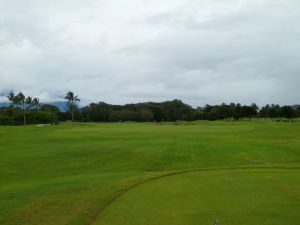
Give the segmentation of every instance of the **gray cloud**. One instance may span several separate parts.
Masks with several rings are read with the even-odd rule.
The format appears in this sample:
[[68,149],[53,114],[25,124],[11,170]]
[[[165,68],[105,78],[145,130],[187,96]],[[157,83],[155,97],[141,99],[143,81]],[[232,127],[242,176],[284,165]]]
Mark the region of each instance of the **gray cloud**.
[[168,99],[179,98],[195,106],[207,103],[236,102],[248,103],[255,102],[261,104],[270,103],[291,104],[298,103],[300,77],[299,72],[300,40],[300,2],[296,0],[256,0],[252,1],[240,0],[167,0],[159,1],[141,0],[123,1],[119,0],[105,1],[89,0],[84,2],[80,1],[55,0],[50,2],[33,0],[24,1],[10,0],[0,0],[0,92],[4,93],[10,90],[22,91],[30,95],[39,96],[43,102],[60,99],[69,89],[79,94],[84,104],[94,101],[105,101],[118,104],[123,103],[145,101],[159,101]]

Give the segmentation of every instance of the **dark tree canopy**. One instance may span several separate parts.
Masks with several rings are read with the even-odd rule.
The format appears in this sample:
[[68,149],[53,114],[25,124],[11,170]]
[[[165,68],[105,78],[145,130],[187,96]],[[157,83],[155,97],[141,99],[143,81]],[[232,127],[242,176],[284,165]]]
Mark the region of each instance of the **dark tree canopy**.
[[[72,92],[67,92],[65,99],[67,100],[68,112],[62,112],[55,106],[48,104],[40,104],[39,99],[28,96],[26,98],[22,92],[16,94],[11,92],[6,96],[12,105],[0,109],[0,116],[2,116],[2,123],[14,123],[10,121],[18,121],[15,123],[20,123],[20,115],[23,115],[25,122],[25,117],[33,118],[30,114],[36,114],[42,111],[44,116],[49,113],[48,119],[51,118],[51,121],[63,121],[68,120],[86,122],[114,122],[127,121],[148,122],[153,121],[157,122],[166,121],[176,121],[180,120],[184,121],[203,120],[239,120],[244,118],[251,119],[256,117],[276,119],[274,118],[282,118],[292,119],[295,117],[300,117],[300,106],[281,106],[273,104],[268,104],[260,108],[256,104],[246,105],[242,105],[239,103],[231,103],[229,104],[223,103],[219,105],[209,105],[207,104],[203,107],[194,108],[177,99],[158,103],[154,102],[149,102],[121,105],[116,105],[108,104],[104,102],[92,103],[85,107],[79,108],[76,103],[81,100]],[[35,115],[35,119],[28,122],[46,121]]]

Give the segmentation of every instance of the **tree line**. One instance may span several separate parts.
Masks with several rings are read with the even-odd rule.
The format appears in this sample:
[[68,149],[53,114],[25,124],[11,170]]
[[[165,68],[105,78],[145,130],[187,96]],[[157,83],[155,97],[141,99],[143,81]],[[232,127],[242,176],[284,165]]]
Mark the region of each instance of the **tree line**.
[[13,92],[11,92],[6,96],[10,103],[10,105],[5,107],[0,108],[0,125],[13,125],[46,123],[51,124],[58,124],[59,118],[60,110],[56,107],[52,105],[40,103],[39,98],[29,96],[25,96],[22,92],[16,94]]
[[300,117],[300,106],[283,106],[271,104],[266,105],[260,108],[256,104],[246,105],[242,105],[237,103],[214,105],[206,105],[203,107],[194,108],[178,99],[158,103],[154,102],[150,102],[121,105],[114,105],[103,102],[96,103],[92,103],[82,108],[78,107],[79,97],[70,91],[65,96],[67,111],[62,113],[58,107],[52,105],[40,103],[39,99],[28,96],[26,97],[21,91],[17,94],[10,92],[7,97],[11,104],[0,109],[0,124],[17,124],[50,123],[55,124],[61,121],[69,120],[81,122],[114,122],[127,121],[148,122],[153,121],[157,122],[166,121],[175,121],[180,120],[184,121],[205,120],[239,120],[245,118],[249,120],[253,118],[263,118],[267,119],[284,118],[291,120],[296,117]]
[[165,121],[174,121],[181,120],[185,121],[204,120],[239,120],[245,118],[249,120],[256,117],[273,119],[278,118],[285,118],[290,120],[296,117],[300,117],[300,106],[296,107],[289,106],[269,105],[259,108],[256,104],[246,105],[242,105],[238,103],[215,105],[206,105],[203,107],[194,108],[184,103],[180,100],[175,99],[175,100],[158,103],[151,102],[143,103],[120,105],[111,105],[103,102],[97,103],[93,103],[76,111],[76,121],[93,122],[105,122],[128,121],[136,121],[141,122],[154,121],[158,122]]

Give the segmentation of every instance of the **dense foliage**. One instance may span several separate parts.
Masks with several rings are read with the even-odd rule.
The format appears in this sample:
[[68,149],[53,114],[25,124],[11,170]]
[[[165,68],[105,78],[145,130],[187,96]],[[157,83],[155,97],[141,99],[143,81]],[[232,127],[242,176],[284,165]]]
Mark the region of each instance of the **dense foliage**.
[[148,122],[153,121],[157,122],[166,121],[175,121],[180,120],[184,121],[205,120],[239,120],[245,118],[250,120],[255,117],[276,119],[274,118],[285,118],[290,120],[296,117],[300,117],[300,106],[291,106],[267,105],[260,108],[255,104],[247,105],[242,105],[238,103],[215,105],[206,105],[203,107],[194,108],[177,99],[160,103],[150,102],[121,105],[113,105],[102,102],[97,103],[93,103],[79,109],[77,102],[81,100],[72,92],[68,92],[65,98],[66,100],[67,112],[62,112],[55,106],[47,104],[40,104],[38,98],[26,97],[21,92],[15,95],[12,91],[7,97],[12,104],[8,107],[0,109],[0,125],[15,124],[52,123],[57,123],[57,121],[63,121],[68,120],[84,122],[114,122],[127,121]]
[[97,104],[93,103],[85,107],[80,109],[77,114],[79,120],[84,121],[139,121],[143,122],[150,121],[166,121],[187,120],[190,112],[192,112],[193,108],[179,100],[174,100],[172,101],[168,101],[161,103],[154,103],[150,102],[148,103],[128,104],[123,106],[117,105],[110,105],[102,102]]
[[77,121],[92,122],[104,122],[127,121],[154,121],[158,122],[163,121],[169,121],[184,120],[188,121],[197,120],[219,120],[228,119],[239,120],[243,118],[247,118],[250,120],[255,117],[272,118],[272,119],[280,117],[290,119],[300,116],[300,107],[285,106],[281,107],[278,105],[266,105],[259,110],[258,106],[256,104],[248,105],[244,105],[231,103],[230,105],[224,103],[220,105],[206,105],[203,107],[193,108],[179,100],[173,100],[160,103],[153,103],[153,102],[133,104],[128,104],[123,106],[107,104],[103,102],[97,103],[93,103],[88,106],[82,108],[77,111],[75,117]]
[[[54,124],[58,123],[58,118],[56,114],[50,112],[39,110],[31,110],[25,112],[26,120],[26,124]],[[12,109],[8,107],[4,108],[0,108],[0,125],[22,125],[24,122],[24,117],[23,110],[17,109]]]
[[39,98],[34,98],[30,96],[25,96],[21,91],[17,94],[11,91],[7,96],[7,97],[10,102],[10,106],[6,107],[0,108],[0,125],[4,125],[37,124],[41,123],[44,124],[48,123],[49,124],[54,124],[58,123],[59,119],[60,112],[58,108],[52,105],[44,104],[40,104]]

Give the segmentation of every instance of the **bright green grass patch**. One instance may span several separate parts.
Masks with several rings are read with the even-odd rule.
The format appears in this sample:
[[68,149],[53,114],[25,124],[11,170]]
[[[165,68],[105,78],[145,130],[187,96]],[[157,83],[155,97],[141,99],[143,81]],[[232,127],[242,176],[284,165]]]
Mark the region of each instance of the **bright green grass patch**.
[[296,225],[300,219],[300,187],[299,170],[261,169],[246,169],[242,170],[232,170],[196,172],[166,177],[147,182],[129,191],[104,210],[96,225],[121,225],[125,224],[138,225],[161,225],[159,224],[186,225],[213,224],[213,220],[219,220],[220,224],[225,225],[283,225]]
[[17,127],[0,127],[0,224],[11,225],[63,225],[67,224],[74,225],[88,224],[102,217],[100,210],[117,195],[131,186],[143,180],[173,171],[189,170],[201,168],[222,167],[254,167],[269,166],[300,167],[300,122],[289,123],[264,121],[248,121],[232,122],[223,121],[211,122],[203,121],[187,123],[90,123],[72,124],[68,123],[57,126],[39,127],[35,126]]

